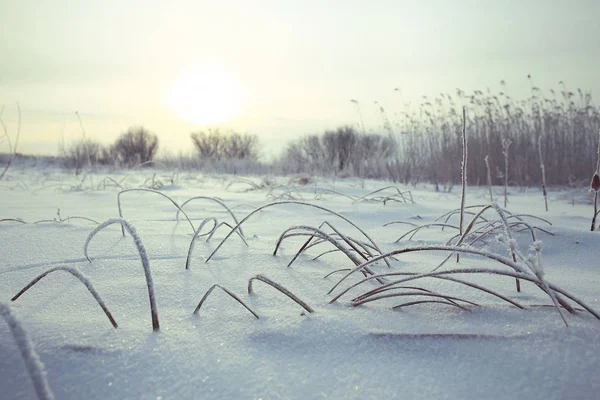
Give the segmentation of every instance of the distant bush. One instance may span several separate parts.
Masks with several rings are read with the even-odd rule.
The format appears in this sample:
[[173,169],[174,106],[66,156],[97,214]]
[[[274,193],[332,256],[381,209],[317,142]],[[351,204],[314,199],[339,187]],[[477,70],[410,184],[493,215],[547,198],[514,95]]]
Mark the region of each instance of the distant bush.
[[353,128],[349,126],[344,126],[332,131],[327,131],[320,135],[308,135],[289,144],[280,161],[285,172],[292,173],[309,172],[307,173],[344,174],[368,178],[383,178],[386,174],[386,165],[397,155],[397,146],[392,136],[372,133],[366,134],[360,134]]
[[100,143],[89,139],[84,139],[71,143],[67,148],[63,143],[59,150],[59,156],[61,161],[61,165],[65,168],[74,169],[77,175],[81,172],[83,168],[87,168],[100,165],[114,165],[115,161],[114,155],[111,152],[110,148],[104,146]]
[[157,136],[147,130],[143,127],[130,127],[127,132],[123,133],[116,141],[111,148],[110,153],[114,155],[116,162],[121,165],[132,167],[141,163],[152,161],[156,154],[158,149],[159,141]]
[[208,129],[207,132],[199,132],[191,133],[191,140],[202,162],[208,161],[233,160],[243,160],[254,161],[258,159],[259,153],[259,143],[257,135],[241,134],[232,131],[222,132],[218,129]]

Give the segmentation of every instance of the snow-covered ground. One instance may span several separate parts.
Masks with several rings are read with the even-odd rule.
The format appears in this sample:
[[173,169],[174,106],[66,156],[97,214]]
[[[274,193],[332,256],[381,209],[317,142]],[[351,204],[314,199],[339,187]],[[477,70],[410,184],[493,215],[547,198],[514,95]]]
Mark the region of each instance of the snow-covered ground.
[[[275,257],[273,252],[279,236],[294,225],[317,227],[326,220],[343,234],[366,243],[368,239],[341,218],[316,207],[283,203],[257,212],[242,225],[247,247],[237,234],[230,237],[209,261],[205,262],[230,229],[222,226],[207,244],[205,235],[196,240],[188,270],[185,264],[194,230],[182,215],[176,220],[176,208],[166,197],[138,190],[121,194],[122,217],[135,228],[147,252],[155,291],[160,330],[153,333],[146,280],[139,254],[130,234],[123,238],[118,224],[99,231],[89,244],[90,263],[84,256],[85,241],[98,224],[119,216],[117,197],[121,189],[154,187],[180,204],[196,196],[217,197],[240,219],[258,207],[273,201],[296,200],[333,210],[362,228],[383,252],[419,245],[445,244],[458,230],[436,226],[421,230],[410,240],[394,241],[416,225],[432,223],[441,215],[460,206],[460,187],[449,193],[435,193],[430,186],[404,187],[406,203],[391,188],[360,201],[360,197],[390,184],[376,181],[274,178],[260,179],[144,170],[130,173],[97,173],[77,177],[54,171],[12,169],[0,184],[0,303],[8,304],[26,331],[46,370],[48,383],[56,399],[462,399],[600,399],[600,321],[584,310],[566,314],[567,328],[548,295],[532,283],[521,281],[522,291],[517,293],[514,278],[491,274],[452,275],[499,293],[525,306],[523,310],[491,294],[455,282],[426,278],[405,283],[406,288],[383,293],[410,293],[414,295],[387,298],[353,307],[351,299],[382,284],[373,279],[355,287],[332,304],[329,300],[364,277],[358,272],[349,276],[331,294],[327,293],[347,272],[328,273],[356,266],[345,254],[334,252],[313,258],[334,247],[329,242],[308,248],[289,268],[288,264],[308,237],[295,235],[284,240]],[[600,312],[600,232],[589,232],[592,209],[586,189],[549,191],[549,212],[545,211],[540,190],[510,188],[508,212],[533,214],[553,224],[529,217],[521,217],[536,228],[536,237],[543,242],[542,259],[546,279]],[[0,399],[36,398],[34,387],[7,323],[0,322]],[[374,273],[433,271],[449,253],[428,251],[400,254],[387,265],[381,261],[370,265]],[[39,274],[58,266],[74,267],[90,280],[119,325],[115,330],[86,287],[65,270],[51,273],[12,303],[10,299]],[[197,199],[183,206],[196,230],[206,217],[235,224],[229,212],[216,200]],[[462,254],[458,265],[454,256],[437,271],[467,268],[511,269],[486,257]],[[253,294],[248,294],[248,279],[260,274],[280,284],[314,309],[312,314],[264,282],[253,281]],[[495,239],[500,230],[472,246],[509,258],[508,250]],[[207,290],[216,283],[229,290],[260,316],[258,320],[224,291],[215,288],[196,315],[192,313]],[[523,255],[533,253],[531,232],[518,232],[522,225],[511,230]],[[489,203],[487,188],[468,188],[467,206]],[[421,300],[437,300],[443,303],[424,303],[393,310],[391,306]],[[426,290],[441,293],[447,298],[416,296]],[[489,220],[499,220],[493,209],[483,215]],[[496,188],[496,195],[502,205],[501,188]],[[206,223],[202,232],[212,229],[213,222]],[[456,214],[448,223],[458,225]],[[447,295],[479,304],[472,305]],[[387,276],[386,283],[400,278]]]

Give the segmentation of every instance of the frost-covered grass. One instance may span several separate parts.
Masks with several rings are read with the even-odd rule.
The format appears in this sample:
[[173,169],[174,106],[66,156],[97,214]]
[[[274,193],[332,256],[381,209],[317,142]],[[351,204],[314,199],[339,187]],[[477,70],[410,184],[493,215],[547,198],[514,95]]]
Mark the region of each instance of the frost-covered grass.
[[[76,178],[59,172],[11,169],[0,187],[0,303],[10,304],[46,370],[48,384],[57,399],[104,398],[287,398],[451,398],[596,399],[600,388],[600,322],[579,303],[554,291],[560,289],[594,311],[600,310],[597,232],[589,232],[590,199],[585,187],[580,190],[548,190],[549,213],[540,200],[540,191],[510,189],[504,222],[493,206],[482,210],[489,199],[489,188],[468,188],[462,235],[458,234],[460,193],[438,194],[426,187],[405,187],[374,181],[314,179],[298,183],[285,178],[260,179],[181,173],[173,184],[149,188],[148,180],[167,182],[168,172],[143,171],[127,174],[91,174]],[[3,398],[36,398],[36,392],[8,325],[0,322],[0,388]],[[40,274],[62,269],[79,273],[90,285],[65,273],[48,273],[14,303],[9,300]],[[91,286],[119,325],[115,330],[88,290]],[[156,302],[156,325],[149,324],[149,297]],[[161,197],[149,191],[121,191],[138,188],[160,190]],[[561,308],[568,328],[557,312],[555,302],[565,304]],[[515,291],[515,277],[521,277],[521,292]],[[504,189],[496,186],[494,197],[500,199]],[[220,243],[241,222],[236,234]],[[460,262],[449,255],[461,250]],[[130,232],[124,238],[119,226]]]

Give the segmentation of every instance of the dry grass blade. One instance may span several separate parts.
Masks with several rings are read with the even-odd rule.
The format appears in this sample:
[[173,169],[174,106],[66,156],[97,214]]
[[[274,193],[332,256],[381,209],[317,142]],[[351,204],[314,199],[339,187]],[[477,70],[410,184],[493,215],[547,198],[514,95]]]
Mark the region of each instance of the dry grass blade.
[[525,307],[516,301],[509,298],[497,292],[480,285],[470,282],[459,279],[454,277],[438,276],[438,279],[446,280],[458,283],[484,292],[490,294],[503,300],[521,309],[525,309]]
[[0,223],[3,222],[17,222],[23,224],[27,224],[27,222],[19,218],[6,218],[4,219],[0,219]]
[[209,217],[204,220],[196,231],[190,243],[187,256],[186,261],[185,269],[190,269],[191,262],[191,258],[195,243],[197,238],[199,237],[203,227],[209,222],[213,222],[213,227],[209,231],[209,232],[204,234],[204,235],[213,233],[218,223],[215,217]]
[[491,172],[489,162],[489,155],[486,155],[484,159],[485,165],[486,165],[487,179],[487,183],[489,190],[490,202],[493,202],[492,180],[491,176]]
[[381,188],[371,192],[354,200],[353,203],[357,203],[366,200],[368,200],[368,197],[386,190],[389,189],[394,189],[397,191],[397,195],[402,199],[404,203],[409,203],[409,202],[404,196],[405,192],[406,193],[410,195],[410,202],[414,204],[414,202],[411,191],[403,192],[395,186],[386,186],[388,187]]
[[[399,297],[412,296],[420,296],[429,297],[440,298],[444,299],[448,301],[460,301],[470,305],[479,306],[479,304],[463,299],[452,296],[450,296],[432,293],[417,292],[394,293],[387,294],[365,298],[352,303],[352,306],[359,306],[369,302],[375,301],[387,298]],[[457,303],[455,304],[465,311],[471,311],[466,308]]]
[[341,272],[345,272],[350,271],[352,270],[348,268],[344,268],[342,269],[338,269],[331,272],[324,276],[323,279],[326,279],[331,276],[335,274]]
[[107,227],[114,224],[120,224],[123,230],[127,230],[132,237],[139,253],[144,271],[149,297],[149,298],[153,331],[158,331],[160,329],[153,282],[150,267],[148,256],[144,246],[140,238],[135,230],[126,220],[120,219],[110,219],[101,224],[90,233],[84,245],[84,253],[87,260],[91,262],[91,260],[88,254],[88,248],[89,244],[95,235],[102,230]]
[[[121,203],[121,197],[124,193],[137,191],[140,192],[147,192],[157,194],[169,200],[186,218],[191,227],[194,234],[196,231],[191,220],[185,212],[177,202],[167,195],[159,191],[151,189],[139,188],[135,188],[133,189],[127,189],[123,190],[118,193],[117,198],[119,217],[123,218],[122,208]],[[122,226],[122,235],[125,236],[125,230]]]
[[[492,204],[494,209],[499,215],[503,225],[504,234],[509,241],[514,241],[511,233],[509,224],[504,212],[497,203]],[[515,249],[511,246],[509,246],[509,250],[511,253],[514,262],[516,262],[516,254]],[[515,282],[517,292],[521,292],[520,282],[517,278]],[[534,233],[532,229],[532,235]],[[505,200],[506,203],[506,197]]]
[[[539,277],[521,272],[512,272],[503,270],[480,268],[464,268],[451,270],[412,275],[408,277],[385,284],[372,291],[366,292],[361,296],[369,296],[371,292],[383,289],[387,287],[400,284],[417,279],[428,278],[432,278],[454,274],[488,274],[504,276],[525,280],[533,283],[546,293],[546,289],[540,285]],[[547,288],[552,291],[560,294],[570,299],[585,309],[596,318],[600,320],[600,314],[579,299],[563,289],[553,284],[547,284]],[[401,273],[389,273],[368,277],[348,287],[330,301],[330,303],[337,301],[343,295],[353,288],[378,277],[388,277],[396,275],[406,275]],[[512,263],[510,259],[505,259],[508,265]]]
[[[469,254],[479,255],[498,262],[505,265],[522,274],[527,275],[529,272],[514,261],[505,257],[493,253],[472,248],[453,246],[431,245],[429,246],[416,246],[395,250],[386,254],[387,255],[397,255],[414,252],[433,251],[440,251],[459,252]],[[354,273],[383,257],[384,255],[378,256],[355,267],[337,282],[327,294],[330,294],[345,280]],[[381,274],[379,275],[383,276],[386,274]]]
[[[315,188],[315,194],[317,195],[325,193],[328,193],[333,194],[347,198],[353,201],[353,202],[357,200],[357,196],[353,196],[346,194],[342,193],[338,191],[326,188]],[[317,191],[319,192],[321,193],[317,193]]]
[[520,220],[518,221],[523,221],[522,217],[525,217],[538,220],[547,224],[552,227],[552,223],[548,220],[544,218],[529,214],[512,214],[510,213],[506,210],[501,210],[506,214],[510,214],[505,218],[509,219],[514,218]]
[[386,223],[382,226],[386,227],[393,224],[404,224],[409,225],[414,227],[418,227],[419,225],[410,222],[402,221],[393,221]]
[[[306,236],[315,237],[315,236],[327,241],[332,244],[341,251],[356,265],[360,265],[362,262],[345,247],[341,245],[341,243],[330,235],[320,229],[308,226],[293,226],[284,231],[280,236],[275,246],[273,254],[275,256],[284,239],[294,236]],[[294,262],[301,253],[305,246],[302,246],[289,263],[288,268]],[[308,232],[294,233],[290,233],[295,230],[302,230]]]
[[[455,214],[459,214],[460,213],[460,209],[454,209],[443,214],[436,218],[435,221],[439,221],[445,219],[444,223],[448,223],[449,219]],[[487,206],[490,204],[479,204],[477,205],[465,206],[463,210],[467,210],[475,208],[482,208]],[[473,216],[476,213],[472,213]],[[466,211],[464,212],[467,213]]]
[[[459,233],[464,237],[464,230],[465,207],[466,197],[467,175],[467,154],[468,150],[467,146],[466,123],[466,108],[464,105],[462,109],[463,113],[462,136],[462,151],[461,174],[461,195],[460,212],[459,229]],[[459,260],[459,256],[457,253],[457,263]]]
[[537,143],[538,154],[540,161],[540,165],[542,177],[542,191],[544,199],[545,207],[546,212],[548,212],[548,207],[546,177],[546,171],[543,157],[542,146],[542,135],[540,134],[538,138]]
[[410,235],[409,240],[413,240],[412,239],[416,233],[422,229],[426,228],[435,227],[446,227],[455,229],[460,230],[459,228],[453,225],[441,223],[432,223],[430,224],[429,224],[418,226],[408,231],[398,238],[398,239],[394,242],[397,243],[406,237]]
[[[206,242],[209,242],[210,240],[216,233],[219,229],[220,228],[224,226],[229,228],[232,232],[234,228],[230,223],[226,222],[219,222],[216,227],[211,231],[206,240]],[[239,230],[234,231],[246,246],[250,246],[249,245],[244,237]]]
[[507,206],[508,200],[508,184],[509,180],[508,176],[509,168],[509,149],[512,142],[510,139],[502,139],[502,146],[503,150],[502,153],[504,156],[504,167],[505,165],[504,172],[504,208],[508,207]]
[[[240,226],[252,216],[263,209],[274,206],[286,204],[292,204],[306,206],[316,208],[330,213],[344,220],[355,228],[376,248],[377,248],[379,253],[382,253],[375,242],[371,239],[367,233],[349,219],[334,211],[318,205],[308,203],[289,200],[291,201],[282,201],[270,203],[259,207],[245,216],[219,244],[209,256],[206,261],[207,262],[211,259],[233,233],[240,228]],[[389,266],[389,263],[385,257],[384,260]]]
[[[316,228],[307,226],[295,226],[283,232],[277,243],[273,254],[275,256],[281,243],[285,238],[296,236],[310,236],[309,241],[316,236],[333,244],[338,249],[344,253],[355,265],[359,265],[361,261],[350,252],[358,250],[353,249],[348,249],[343,246],[340,241],[336,240],[333,236],[326,233]],[[308,240],[298,251],[288,264],[288,268],[294,262],[305,249],[308,242]],[[375,273],[367,266],[362,272],[365,274],[375,275]],[[290,233],[290,231],[295,229],[304,230],[309,232]],[[346,244],[350,241],[345,240]],[[364,257],[363,253],[358,253],[360,254]],[[381,283],[384,281],[377,280]]]
[[[419,293],[436,294],[446,298],[447,301],[459,305],[453,300],[447,296],[442,295],[442,294],[422,287],[408,286],[390,286],[376,292],[378,294],[385,292],[401,290],[409,290],[418,291]],[[352,305],[356,306],[362,304],[363,301],[368,298],[362,296],[358,296],[352,300]]]
[[279,291],[291,299],[303,308],[310,313],[315,312],[308,304],[301,300],[294,294],[290,291],[278,283],[273,281],[266,277],[262,275],[257,275],[249,279],[248,284],[248,294],[252,294],[253,292],[252,290],[253,286],[252,284],[254,280],[258,280],[267,284],[271,286]]
[[[313,261],[317,260],[325,255],[334,253],[341,252],[341,250],[337,249],[330,249],[319,254],[311,259]],[[349,251],[355,251],[351,249],[350,249]]]
[[245,184],[250,186],[251,187],[241,192],[245,192],[255,190],[260,190],[264,188],[266,188],[258,185],[252,181],[248,179],[239,178],[232,181],[227,185],[225,189],[227,190],[233,185],[238,183]]
[[[372,250],[379,253],[378,249],[374,246],[368,243],[360,241],[349,236],[346,236],[342,234],[332,225],[329,222],[325,221],[319,225],[319,229],[326,225],[330,227],[334,232],[334,233],[329,236],[334,237],[338,237],[350,245],[351,251],[355,251],[361,255],[365,260],[373,256]],[[303,251],[315,246],[325,241],[323,239],[311,242],[313,238],[309,238],[303,247]],[[357,247],[361,247],[362,251],[359,251]]]
[[443,304],[455,307],[457,307],[464,310],[469,311],[468,309],[455,303],[451,303],[446,301],[440,300],[416,300],[418,301],[413,301],[394,306],[392,308],[393,310],[397,310],[406,307],[421,304],[432,303]]
[[54,400],[54,396],[47,380],[47,376],[43,365],[27,333],[12,312],[11,308],[6,304],[0,302],[0,314],[4,319],[8,325],[23,359],[28,372],[39,400]]
[[[353,250],[363,258],[367,260],[369,256],[372,256],[372,254],[367,247],[363,246],[359,243],[349,238],[343,234],[331,224],[325,220],[320,226],[328,225],[330,229],[332,229],[337,236],[351,247],[352,251]],[[358,247],[360,246],[365,252],[364,254]]]
[[214,284],[214,285],[210,287],[201,299],[194,311],[193,314],[198,314],[201,307],[208,297],[213,291],[217,287],[221,289],[226,293],[233,298],[240,304],[245,308],[257,319],[260,317],[236,295],[226,288],[218,284]]
[[[323,232],[323,234],[328,236],[328,238],[323,239],[322,242],[329,242],[336,246],[337,250],[342,252],[351,259],[355,265],[360,262],[357,258],[353,257],[351,253],[354,249],[347,249],[343,247],[341,243],[332,237],[334,235],[329,235]],[[314,231],[317,228],[310,227],[306,227],[309,232],[289,233],[283,233],[280,239],[282,240],[286,238],[298,236],[309,236],[309,240],[312,240],[316,235],[320,235],[319,233]],[[288,264],[288,268],[297,258],[302,252],[305,246],[302,246]],[[370,275],[376,275],[368,266],[365,269],[361,271],[365,276]],[[293,227],[292,229],[301,229],[304,227]],[[384,281],[378,280],[381,284]]]
[[[205,196],[196,196],[187,200],[181,204],[176,213],[176,218],[178,222],[180,213],[186,205],[193,201],[200,200],[206,200],[214,202],[218,204],[225,209],[232,218],[235,224],[238,224],[239,222],[237,218],[231,209],[221,200],[215,197]],[[243,231],[240,227],[239,232],[243,237],[244,235]]]
[[595,231],[595,226],[596,220],[598,213],[598,192],[600,189],[600,129],[598,133],[597,148],[597,156],[596,154],[597,162],[596,169],[593,176],[590,184],[590,188],[594,193],[593,205],[594,207],[594,212],[591,224],[591,231]]
[[[466,286],[470,287],[489,294],[496,297],[521,309],[525,309],[526,307],[514,300],[495,291],[480,285],[454,277],[448,276],[441,276],[437,275],[428,277],[457,283]],[[386,276],[414,276],[418,275],[417,273],[405,272],[406,273],[399,272],[389,274]],[[561,305],[570,312],[574,313],[574,309],[562,299],[560,300]],[[376,289],[372,290],[373,294],[388,290],[381,287]],[[356,299],[361,298],[362,295],[355,298]],[[339,272],[343,270],[333,271],[335,272]],[[538,285],[535,281],[531,282]],[[349,272],[349,269],[344,270]],[[389,287],[393,289],[393,286]]]
[[[475,225],[477,220],[480,219],[485,211],[492,207],[491,204],[490,206],[486,206],[481,209],[472,219],[465,229],[462,228],[462,223],[459,232],[459,239],[455,245],[458,246],[462,245],[463,242],[471,231]],[[451,257],[455,253],[451,253],[450,255],[435,268],[432,270],[434,271],[442,267]],[[449,245],[456,236],[447,241]],[[457,261],[458,259],[458,253],[457,255]]]
[[[413,248],[398,250],[390,253],[399,254],[414,251],[440,250],[439,251],[454,249],[458,252],[464,253],[481,255],[506,265],[514,269],[519,274],[512,274],[516,278],[523,278],[534,283],[550,296],[552,300],[556,305],[561,317],[566,325],[566,320],[557,303],[557,299],[552,291],[554,290],[541,279],[537,274],[533,277],[529,276],[528,272],[515,262],[507,258],[495,254],[474,249],[451,246],[422,246]],[[330,301],[333,302],[351,289],[369,280],[387,276],[392,276],[393,274],[382,274],[366,278],[359,282],[350,286]],[[384,284],[378,288],[366,293],[362,296],[369,296],[388,287],[392,286],[396,284],[406,282],[407,279]],[[353,273],[357,271],[361,266],[372,262],[372,259],[361,265],[356,267],[343,277],[329,292],[330,293],[344,280]],[[433,276],[439,274],[434,272],[429,274],[422,274],[418,277]],[[511,276],[505,272],[497,274]],[[480,270],[479,273],[483,273],[487,270]],[[596,316],[595,312],[589,311]],[[588,308],[580,303],[586,309]]]
[[2,126],[4,133],[4,137],[6,137],[8,142],[9,150],[9,158],[6,165],[3,170],[0,174],[0,181],[4,177],[11,165],[14,160],[17,156],[17,150],[20,137],[21,129],[21,111],[19,103],[17,103],[18,119],[16,138],[13,146],[10,136],[4,123],[2,117],[3,107],[0,111],[0,125]]
[[39,275],[35,278],[20,291],[16,295],[12,297],[11,301],[15,301],[23,294],[43,278],[55,271],[64,271],[69,273],[78,279],[82,283],[83,283],[101,308],[115,329],[119,326],[118,325],[102,299],[95,289],[90,281],[80,272],[73,267],[63,266],[58,266],[48,270]]
[[290,200],[295,200],[299,201],[304,200],[303,196],[301,194],[298,190],[294,189],[282,190],[282,192],[278,194],[274,194],[276,189],[283,188],[282,187],[277,187],[270,190],[266,195],[271,201]]

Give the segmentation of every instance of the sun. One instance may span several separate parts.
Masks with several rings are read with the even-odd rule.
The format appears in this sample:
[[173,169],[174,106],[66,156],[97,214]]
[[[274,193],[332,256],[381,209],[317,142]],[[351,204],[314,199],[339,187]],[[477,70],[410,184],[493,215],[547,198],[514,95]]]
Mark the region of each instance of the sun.
[[241,106],[243,96],[240,88],[236,81],[221,68],[215,65],[202,65],[188,68],[182,71],[168,89],[167,98],[167,104],[180,118],[186,121],[199,124],[213,124],[225,122],[237,115]]

